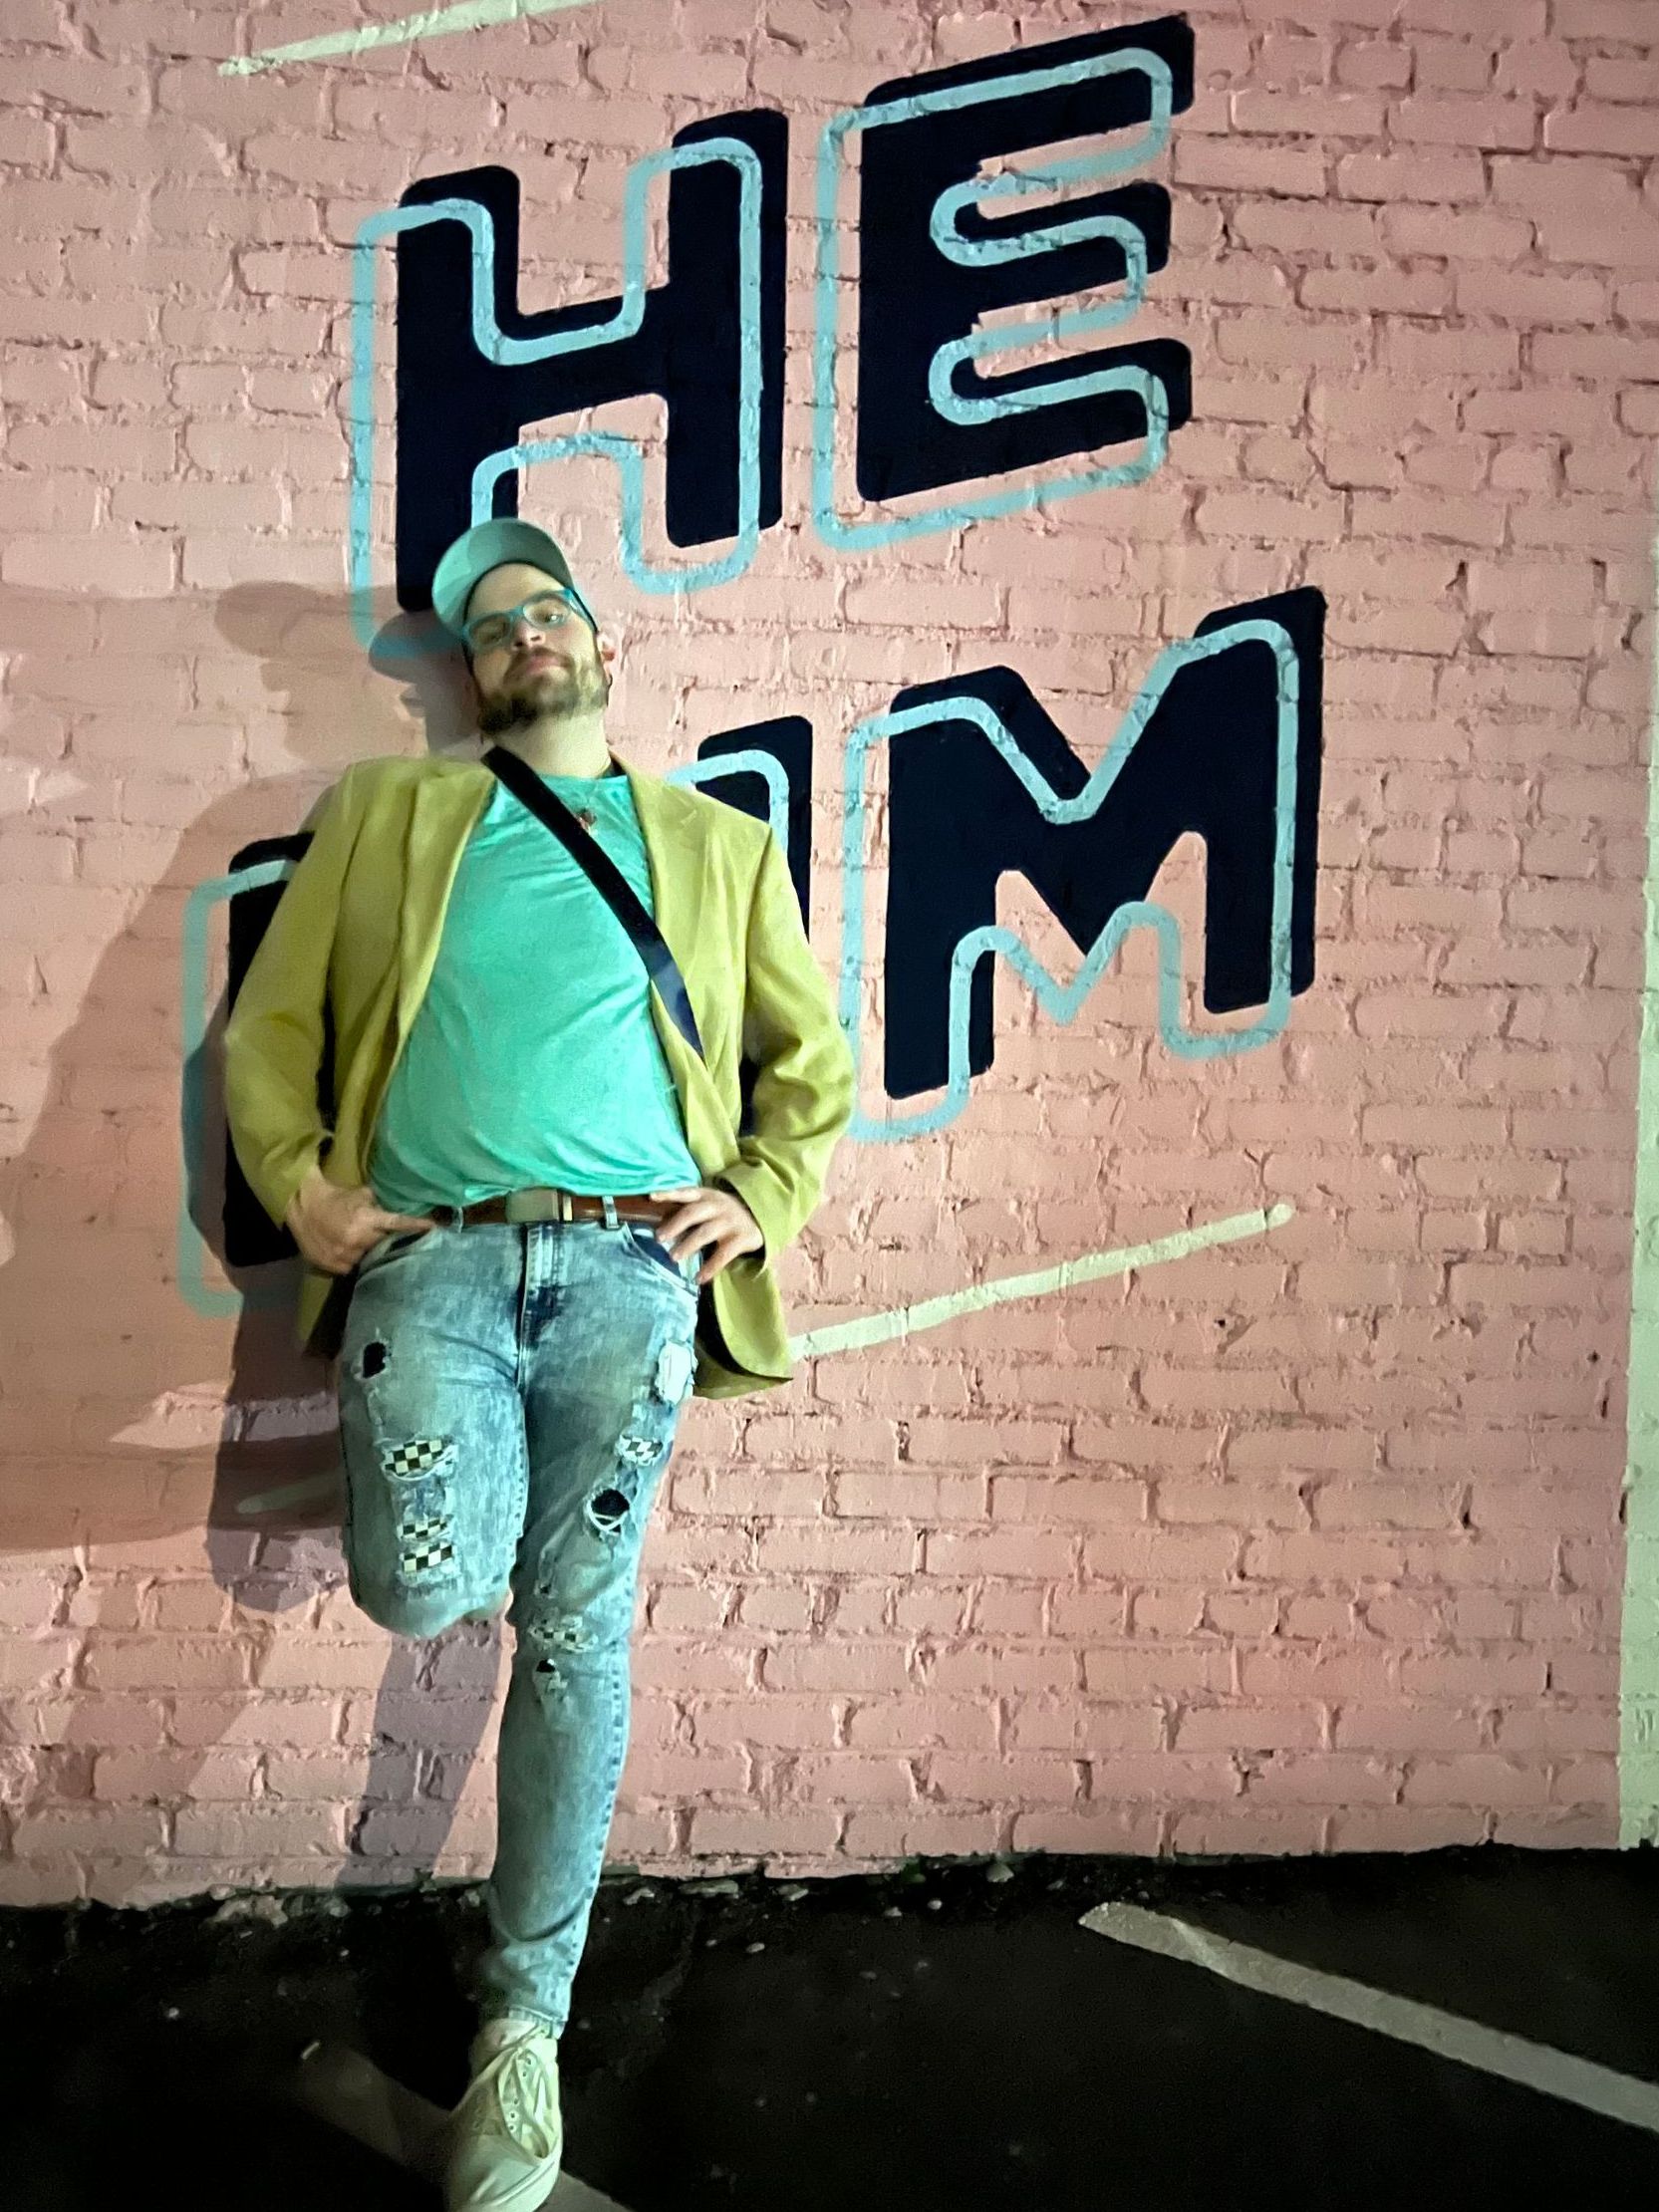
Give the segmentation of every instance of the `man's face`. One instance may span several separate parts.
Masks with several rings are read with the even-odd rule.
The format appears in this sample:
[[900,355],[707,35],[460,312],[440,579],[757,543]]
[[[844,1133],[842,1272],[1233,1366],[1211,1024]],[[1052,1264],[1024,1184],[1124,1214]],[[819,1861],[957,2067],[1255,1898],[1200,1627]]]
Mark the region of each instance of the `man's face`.
[[[563,618],[538,627],[525,612],[518,615],[502,643],[473,651],[472,676],[479,699],[479,733],[493,738],[529,723],[542,714],[566,715],[603,706],[610,695],[612,647],[604,647],[575,606],[565,601]],[[557,580],[531,564],[516,562],[493,567],[476,584],[466,606],[466,619],[510,611],[543,591],[561,592]]]

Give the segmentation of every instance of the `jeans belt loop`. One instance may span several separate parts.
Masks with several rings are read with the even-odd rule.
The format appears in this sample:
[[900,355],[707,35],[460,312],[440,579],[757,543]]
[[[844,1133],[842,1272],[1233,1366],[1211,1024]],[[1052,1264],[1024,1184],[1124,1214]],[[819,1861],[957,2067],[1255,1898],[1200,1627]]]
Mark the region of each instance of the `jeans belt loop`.
[[604,1214],[604,1225],[607,1230],[615,1231],[619,1226],[619,1217],[613,1196],[603,1195],[601,1201]]

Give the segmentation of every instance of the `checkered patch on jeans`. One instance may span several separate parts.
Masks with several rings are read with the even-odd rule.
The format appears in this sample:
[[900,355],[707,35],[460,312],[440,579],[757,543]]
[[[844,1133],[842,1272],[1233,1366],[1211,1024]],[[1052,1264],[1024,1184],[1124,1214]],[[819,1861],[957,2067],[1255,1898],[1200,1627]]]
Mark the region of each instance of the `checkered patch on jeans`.
[[392,1477],[404,1477],[425,1473],[442,1461],[450,1448],[446,1438],[417,1438],[402,1444],[383,1448],[382,1461],[384,1471]]
[[401,1564],[406,1576],[415,1576],[454,1562],[455,1553],[447,1515],[406,1518],[401,1529]]

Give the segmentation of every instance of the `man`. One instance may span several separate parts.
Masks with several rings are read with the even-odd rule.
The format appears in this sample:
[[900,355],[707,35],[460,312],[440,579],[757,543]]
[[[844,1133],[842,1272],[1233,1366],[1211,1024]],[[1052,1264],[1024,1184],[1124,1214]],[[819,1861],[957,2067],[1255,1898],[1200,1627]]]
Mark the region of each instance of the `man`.
[[[226,1096],[232,1140],[251,1187],[300,1247],[300,1343],[334,1356],[346,1480],[345,1550],[352,1598],[386,1628],[421,1638],[507,1607],[515,1642],[498,1752],[498,1830],[471,2081],[456,2115],[447,2203],[509,2212],[544,2201],[563,2152],[556,2062],[628,1745],[632,1630],[642,1538],[688,1395],[728,1396],[781,1386],[791,1369],[773,1263],[816,1207],[832,1151],[853,1110],[854,1069],[778,844],[765,824],[623,762],[604,733],[615,659],[549,535],[509,518],[469,529],[445,553],[433,578],[433,609],[467,654],[482,737],[515,753],[581,816],[652,915],[683,972],[703,1054],[685,1041],[618,919],[577,861],[482,760],[385,758],[354,763],[312,812],[313,834],[248,968],[226,1026]],[[336,1034],[333,1100],[318,1104],[326,1006]],[[754,1066],[750,1128],[740,1136],[739,1060]]]

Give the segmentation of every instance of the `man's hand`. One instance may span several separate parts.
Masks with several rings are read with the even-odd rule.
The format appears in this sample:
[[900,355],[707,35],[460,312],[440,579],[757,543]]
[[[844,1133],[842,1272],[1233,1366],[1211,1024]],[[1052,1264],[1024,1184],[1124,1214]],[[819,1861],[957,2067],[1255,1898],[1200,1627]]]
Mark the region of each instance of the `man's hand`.
[[394,1231],[427,1229],[438,1226],[433,1218],[408,1216],[380,1208],[369,1185],[349,1188],[332,1183],[318,1166],[313,1166],[290,1204],[284,1221],[305,1258],[329,1274],[349,1274],[375,1243]]
[[654,1198],[688,1202],[658,1225],[653,1234],[680,1259],[679,1244],[691,1248],[710,1247],[696,1276],[698,1285],[708,1282],[739,1253],[764,1250],[764,1236],[749,1209],[733,1194],[720,1188],[699,1185],[659,1190],[648,1194]]

